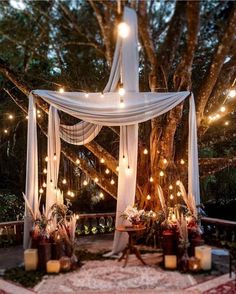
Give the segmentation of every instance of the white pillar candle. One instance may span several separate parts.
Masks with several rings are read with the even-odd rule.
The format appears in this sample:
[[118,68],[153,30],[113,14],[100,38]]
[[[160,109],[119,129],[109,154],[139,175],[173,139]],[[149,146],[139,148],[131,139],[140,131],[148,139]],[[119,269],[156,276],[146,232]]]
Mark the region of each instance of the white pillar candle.
[[24,258],[25,270],[27,271],[36,270],[38,265],[38,250],[36,249],[28,249],[24,251]]
[[202,270],[210,270],[212,265],[212,260],[211,247],[207,246],[199,246],[195,247],[195,257],[199,259],[200,259],[200,265]]
[[176,269],[177,267],[177,256],[175,255],[165,255],[164,258],[164,262],[165,268],[170,269]]
[[60,269],[60,261],[58,260],[49,260],[47,263],[47,273],[59,273]]

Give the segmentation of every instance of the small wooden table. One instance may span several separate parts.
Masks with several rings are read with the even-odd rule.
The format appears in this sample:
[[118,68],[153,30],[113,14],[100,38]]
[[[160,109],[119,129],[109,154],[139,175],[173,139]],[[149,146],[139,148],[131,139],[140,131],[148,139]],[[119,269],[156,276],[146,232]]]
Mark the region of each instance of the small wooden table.
[[139,260],[145,265],[147,265],[146,264],[142,258],[140,253],[138,249],[134,244],[133,236],[138,232],[144,231],[147,228],[144,226],[137,227],[131,226],[120,226],[115,229],[120,232],[124,232],[128,233],[129,237],[127,246],[126,247],[123,251],[122,256],[117,260],[120,261],[123,259],[125,259],[125,261],[123,267],[125,267],[126,266],[128,261],[129,255],[130,254],[134,253]]

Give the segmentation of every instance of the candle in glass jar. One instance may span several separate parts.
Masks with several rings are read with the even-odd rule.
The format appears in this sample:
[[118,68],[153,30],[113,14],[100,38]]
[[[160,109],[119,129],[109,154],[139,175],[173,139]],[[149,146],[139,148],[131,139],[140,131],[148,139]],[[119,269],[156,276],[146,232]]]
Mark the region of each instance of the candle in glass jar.
[[199,246],[195,247],[195,257],[199,259],[200,259],[200,265],[202,270],[210,270],[212,265],[212,260],[211,247],[207,246]]
[[177,256],[175,255],[166,255],[165,254],[164,259],[165,268],[170,269],[176,269],[177,267]]
[[38,250],[36,249],[28,249],[24,251],[24,258],[25,270],[27,271],[36,270],[38,265]]
[[58,260],[49,260],[47,263],[47,273],[59,273],[60,269],[60,261]]

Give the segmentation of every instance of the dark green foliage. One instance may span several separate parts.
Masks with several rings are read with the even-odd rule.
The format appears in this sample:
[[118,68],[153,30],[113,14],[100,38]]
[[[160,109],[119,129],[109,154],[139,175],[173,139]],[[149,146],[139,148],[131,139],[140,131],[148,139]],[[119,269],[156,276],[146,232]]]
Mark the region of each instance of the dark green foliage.
[[41,281],[44,275],[44,273],[39,271],[30,271],[26,272],[24,269],[24,267],[15,267],[17,268],[13,268],[6,271],[3,278],[7,280],[11,280],[12,281],[20,284],[24,286],[24,287],[28,287],[32,288],[33,287]]

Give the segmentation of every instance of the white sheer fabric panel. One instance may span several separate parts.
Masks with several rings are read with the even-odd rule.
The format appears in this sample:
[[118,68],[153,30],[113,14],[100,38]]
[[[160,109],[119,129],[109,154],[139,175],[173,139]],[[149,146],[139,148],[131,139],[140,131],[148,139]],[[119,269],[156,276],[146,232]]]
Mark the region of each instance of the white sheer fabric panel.
[[58,181],[59,167],[60,163],[61,145],[61,144],[59,136],[59,132],[60,120],[58,114],[57,109],[52,106],[50,106],[48,120],[48,147],[47,152],[48,156],[47,169],[47,176],[46,199],[46,212],[49,212],[48,211],[53,204],[56,203],[56,193]]
[[81,122],[79,123],[71,126],[65,125],[60,124],[60,138],[69,143],[75,145],[83,145],[88,143],[94,139],[99,133],[102,127],[102,126],[97,125],[86,122]]
[[[28,119],[28,127],[27,136],[28,140],[27,145],[27,152],[26,173],[26,177],[25,194],[35,214],[37,212],[38,204],[38,154],[37,135],[36,112],[36,107],[34,99],[30,98],[29,100],[28,113],[29,118]],[[25,249],[29,247],[29,233],[32,228],[32,219],[29,214],[28,209],[25,208],[24,225],[24,235],[23,246]]]

